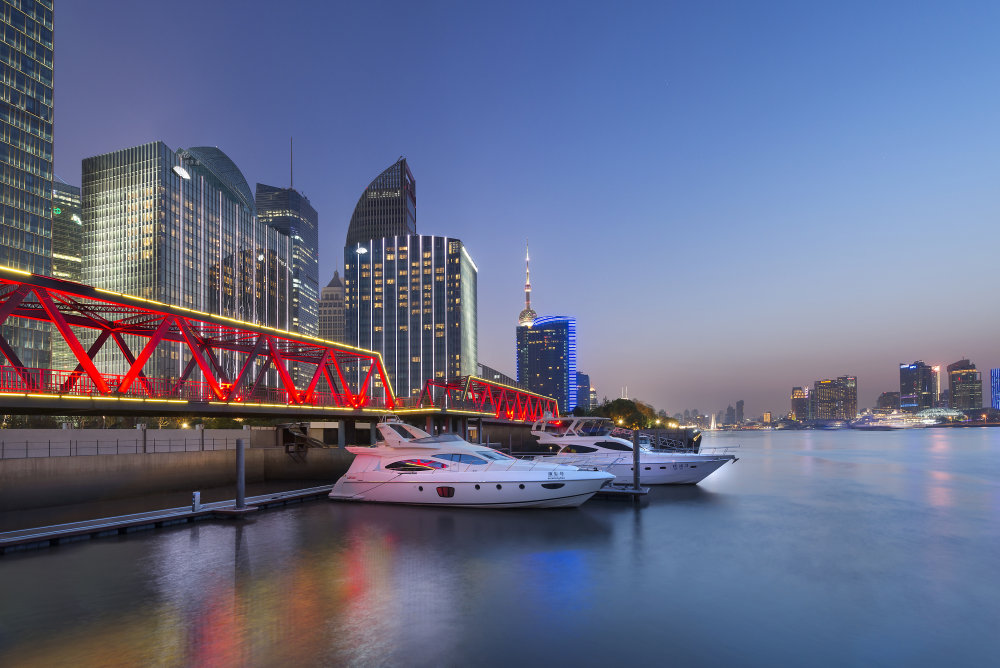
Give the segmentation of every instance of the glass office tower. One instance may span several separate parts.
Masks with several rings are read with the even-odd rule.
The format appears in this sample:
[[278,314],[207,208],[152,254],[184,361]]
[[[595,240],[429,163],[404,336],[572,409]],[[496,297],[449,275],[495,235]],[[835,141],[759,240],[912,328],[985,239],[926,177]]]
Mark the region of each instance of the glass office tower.
[[[291,245],[287,236],[257,220],[253,196],[239,169],[221,150],[210,146],[173,151],[160,141],[85,159],[83,163],[84,283],[105,289],[286,330],[290,329]],[[147,374],[174,378],[182,374],[189,358],[182,345],[170,350],[163,344],[147,366]],[[119,373],[125,362],[101,368],[108,373]],[[234,360],[222,362],[228,371],[236,372]]]
[[900,409],[906,412],[915,413],[925,409],[934,407],[935,396],[935,376],[933,368],[920,361],[916,361],[911,364],[900,364]]
[[307,198],[291,188],[280,188],[257,183],[256,188],[256,204],[258,217],[261,222],[277,230],[289,238],[292,256],[292,279],[290,301],[290,330],[317,337],[319,332],[318,235],[318,215]]
[[[30,2],[3,0],[0,4],[0,74],[0,167],[0,264],[34,273],[48,275],[51,271],[51,243],[53,160],[53,15],[51,0],[37,0]],[[49,325],[20,319],[10,319],[2,328],[2,334],[24,366],[32,368],[47,368],[51,365]]]
[[[81,188],[64,183],[57,178],[53,182],[52,235],[52,251],[51,276],[77,282],[82,281],[82,252],[83,232],[81,208]],[[51,368],[61,370],[72,370],[77,366],[78,360],[60,335],[51,339]]]
[[357,204],[350,220],[345,246],[354,248],[360,243],[373,239],[416,234],[415,220],[416,208],[415,181],[404,158],[400,158],[397,162],[385,170],[371,182],[362,194]]
[[556,399],[562,414],[570,414],[577,407],[576,326],[575,319],[567,316],[537,317],[532,323],[518,326],[516,331],[517,345],[517,364],[518,382],[530,390]]
[[366,240],[345,248],[346,337],[349,344],[380,352],[397,397],[418,396],[427,379],[446,380],[460,376],[476,374],[477,368],[477,267],[460,240],[443,236],[408,235]]

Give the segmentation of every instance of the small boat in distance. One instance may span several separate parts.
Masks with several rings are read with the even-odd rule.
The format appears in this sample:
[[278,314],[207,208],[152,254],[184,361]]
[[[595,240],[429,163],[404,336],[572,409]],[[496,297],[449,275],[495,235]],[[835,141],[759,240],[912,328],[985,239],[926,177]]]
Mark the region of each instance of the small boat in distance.
[[[615,475],[619,482],[631,482],[633,478],[633,445],[630,441],[612,436],[613,423],[609,418],[589,417],[548,417],[533,423],[531,432],[539,447],[548,446],[552,453],[538,457],[543,461],[561,461],[578,465],[595,466]],[[640,442],[640,485],[675,484],[697,484],[726,463],[738,459],[732,454],[704,454],[656,450],[644,447]]]
[[347,447],[356,456],[347,473],[338,480],[329,495],[330,499],[425,505],[488,508],[555,507],[573,507],[581,505],[615,477],[607,472],[558,463],[520,460],[480,444],[469,443],[456,434],[431,435],[418,428],[395,419],[387,419],[376,426],[376,445]]

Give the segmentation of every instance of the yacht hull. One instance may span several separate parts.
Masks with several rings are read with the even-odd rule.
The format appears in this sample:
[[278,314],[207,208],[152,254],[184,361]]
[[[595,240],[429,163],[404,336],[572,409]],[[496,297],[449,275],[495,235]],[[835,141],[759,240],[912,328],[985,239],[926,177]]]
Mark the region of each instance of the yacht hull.
[[329,495],[330,499],[415,505],[479,508],[516,508],[535,507],[539,508],[576,507],[588,500],[608,481],[607,476],[600,474],[582,479],[538,480],[470,481],[454,481],[443,476],[427,477],[414,474],[383,480],[349,480],[345,477],[338,481]]

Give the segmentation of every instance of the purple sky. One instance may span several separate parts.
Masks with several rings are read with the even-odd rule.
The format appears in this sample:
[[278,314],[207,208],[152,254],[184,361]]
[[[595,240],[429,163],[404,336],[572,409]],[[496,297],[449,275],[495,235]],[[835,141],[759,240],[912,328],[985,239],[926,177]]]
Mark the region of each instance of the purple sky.
[[158,139],[177,147],[217,145],[237,163],[251,184],[288,185],[288,136],[295,136],[295,186],[307,195],[320,214],[320,272],[323,285],[340,265],[348,218],[367,183],[403,154],[417,179],[417,231],[461,237],[479,267],[479,359],[508,372],[514,371],[514,327],[523,303],[523,242],[531,242],[533,306],[542,315],[567,314],[578,318],[580,365],[603,397],[629,393],[671,413],[693,408],[712,413],[742,398],[748,415],[787,412],[790,387],[848,373],[859,377],[859,405],[870,406],[881,391],[898,389],[898,363],[918,359],[944,365],[968,355],[983,371],[1000,364],[995,284],[1000,155],[1000,3],[979,3],[705,3],[211,2],[165,2],[59,2],[56,8],[56,173],[78,185],[82,158]]

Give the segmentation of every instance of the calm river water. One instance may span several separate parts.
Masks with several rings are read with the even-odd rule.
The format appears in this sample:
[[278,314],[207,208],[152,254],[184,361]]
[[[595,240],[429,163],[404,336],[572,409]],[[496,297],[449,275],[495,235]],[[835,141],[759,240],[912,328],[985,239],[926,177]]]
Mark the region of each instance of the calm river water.
[[740,462],[726,466],[697,487],[655,488],[642,509],[620,501],[592,500],[579,509],[498,511],[399,507],[321,502],[262,513],[253,520],[203,523],[0,557],[0,666],[294,666],[489,666],[616,665],[638,661],[653,666],[993,666],[1000,654],[1000,428],[875,432],[785,432],[706,435],[707,444],[741,444]]

